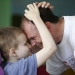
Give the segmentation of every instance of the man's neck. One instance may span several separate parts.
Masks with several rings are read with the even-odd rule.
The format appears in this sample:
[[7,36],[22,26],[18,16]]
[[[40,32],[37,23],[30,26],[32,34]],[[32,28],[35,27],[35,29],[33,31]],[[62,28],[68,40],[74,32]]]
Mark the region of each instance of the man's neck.
[[64,31],[64,18],[60,18],[58,23],[57,32],[56,31],[57,37],[57,42],[55,43],[59,44],[62,40]]

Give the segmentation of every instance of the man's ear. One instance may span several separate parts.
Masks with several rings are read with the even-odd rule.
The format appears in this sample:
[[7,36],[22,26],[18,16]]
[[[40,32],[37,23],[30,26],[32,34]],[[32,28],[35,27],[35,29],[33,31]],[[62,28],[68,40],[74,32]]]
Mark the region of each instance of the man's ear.
[[15,56],[16,56],[16,53],[13,47],[12,49],[11,47],[10,51],[10,55]]
[[49,22],[45,22],[46,26],[51,33],[52,26],[51,28],[51,23]]

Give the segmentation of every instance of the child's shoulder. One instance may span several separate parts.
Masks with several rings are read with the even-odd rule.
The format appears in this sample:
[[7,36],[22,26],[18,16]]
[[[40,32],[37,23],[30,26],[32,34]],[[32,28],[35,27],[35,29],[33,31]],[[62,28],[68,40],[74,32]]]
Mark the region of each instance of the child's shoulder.
[[[6,66],[5,66],[4,71],[8,73],[8,75],[10,75],[9,73],[12,73],[12,75],[17,75],[17,73],[20,71],[20,74],[22,71],[23,73],[27,73],[26,71],[27,71],[27,68],[29,71],[33,71],[33,69],[36,71],[37,70],[37,61],[36,61],[36,55],[35,54],[26,58],[23,58],[18,61],[14,63],[10,63],[9,61]],[[21,71],[20,70],[21,70]]]
[[17,67],[24,64],[25,66],[25,63],[31,63],[31,61],[34,62],[36,61],[36,54],[32,54],[31,56],[24,58],[21,59],[16,62],[12,63],[11,62],[7,62],[6,66],[4,67],[14,68],[12,67]]

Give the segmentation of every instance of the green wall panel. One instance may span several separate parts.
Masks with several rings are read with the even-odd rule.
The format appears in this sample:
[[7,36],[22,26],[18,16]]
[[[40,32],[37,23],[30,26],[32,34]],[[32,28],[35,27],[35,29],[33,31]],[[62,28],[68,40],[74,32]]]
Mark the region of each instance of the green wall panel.
[[0,29],[2,27],[6,27],[11,25],[11,0],[0,0]]

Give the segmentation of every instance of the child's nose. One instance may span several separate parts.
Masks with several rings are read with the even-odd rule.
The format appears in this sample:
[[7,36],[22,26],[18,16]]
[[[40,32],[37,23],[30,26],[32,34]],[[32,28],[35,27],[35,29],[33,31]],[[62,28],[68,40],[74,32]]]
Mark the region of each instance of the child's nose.
[[28,42],[27,45],[30,49],[31,47],[31,46]]

